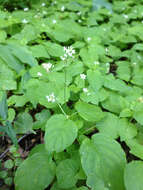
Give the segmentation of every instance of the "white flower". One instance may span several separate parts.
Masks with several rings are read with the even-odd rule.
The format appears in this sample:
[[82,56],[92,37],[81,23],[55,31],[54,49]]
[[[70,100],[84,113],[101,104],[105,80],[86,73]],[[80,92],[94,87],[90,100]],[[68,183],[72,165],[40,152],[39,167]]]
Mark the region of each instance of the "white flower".
[[56,100],[54,93],[49,94],[51,95],[46,96],[46,99],[49,101],[47,102],[51,102],[54,103]]
[[41,12],[45,15],[47,14],[47,11],[45,11]]
[[65,7],[63,5],[61,8],[62,13],[65,9]]
[[28,11],[30,9],[28,8],[24,8],[24,11]]
[[139,97],[138,100],[139,102],[143,103],[143,97]]
[[83,21],[80,19],[77,21],[80,23]]
[[27,24],[28,22],[28,20],[24,19],[22,21],[23,24]]
[[77,11],[77,15],[79,15],[80,17],[81,13],[80,10],[78,13]]
[[87,41],[91,41],[91,37],[89,37],[88,36]]
[[64,56],[60,56],[60,57],[63,62],[66,58]]
[[56,25],[57,21],[55,19],[52,21],[54,25],[55,23]]
[[61,60],[63,60],[63,61],[67,59],[69,57],[75,58],[74,57],[73,55],[75,54],[75,51],[72,46],[68,46],[70,47],[64,47],[64,52],[66,53],[62,56],[60,56]]
[[38,15],[34,15],[34,18],[38,18]]
[[84,80],[86,79],[86,75],[84,74],[80,74],[80,78]]
[[136,61],[135,63],[134,61],[133,65],[137,65]]
[[123,14],[123,17],[126,19],[130,18],[128,16],[128,15]]
[[38,76],[42,76],[42,73],[38,72],[37,74]]
[[42,27],[45,27],[46,26],[43,22],[42,25]]
[[108,53],[108,48],[105,48],[106,53]]
[[47,4],[43,3],[40,5],[44,7],[44,6]]
[[87,93],[88,91],[88,89],[87,88],[83,88],[83,92]]
[[42,65],[44,69],[46,69],[47,72],[49,72],[49,70],[53,67],[55,66],[50,63],[43,63]]
[[100,63],[97,61],[94,62],[95,65],[99,65]]

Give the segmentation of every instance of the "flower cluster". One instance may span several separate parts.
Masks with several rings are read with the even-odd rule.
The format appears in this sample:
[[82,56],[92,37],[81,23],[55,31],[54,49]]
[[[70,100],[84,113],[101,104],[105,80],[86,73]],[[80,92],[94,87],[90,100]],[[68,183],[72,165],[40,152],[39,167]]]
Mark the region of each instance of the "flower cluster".
[[24,11],[28,11],[30,9],[28,8],[24,8]]
[[24,18],[22,21],[23,24],[27,24],[28,22],[29,21]]
[[54,103],[56,100],[54,93],[49,94],[51,95],[46,96],[46,99],[49,101],[47,102],[51,102]]
[[62,13],[63,11],[64,13],[65,8],[63,5],[61,8]]
[[80,78],[83,80],[85,80],[86,79],[86,75],[84,74],[80,74]]
[[59,57],[62,58],[60,59],[64,61],[65,60],[69,57],[75,58],[74,57],[73,55],[75,54],[75,51],[72,46],[68,46],[70,47],[64,47],[64,52],[65,52],[64,56]]
[[42,76],[42,73],[38,72],[37,74],[39,77]]
[[55,66],[50,63],[43,63],[42,65],[44,69],[46,69],[47,72],[49,72],[52,67],[53,67]]

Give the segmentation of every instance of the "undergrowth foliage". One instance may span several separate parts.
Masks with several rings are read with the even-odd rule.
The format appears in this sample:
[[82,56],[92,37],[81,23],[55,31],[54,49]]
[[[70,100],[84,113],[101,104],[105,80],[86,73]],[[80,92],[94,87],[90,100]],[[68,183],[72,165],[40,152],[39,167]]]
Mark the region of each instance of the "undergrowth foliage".
[[[142,190],[143,184],[143,91],[143,2],[131,0],[125,1],[89,1],[83,0],[71,1],[67,0],[49,1],[40,0],[38,1],[28,1],[24,4],[20,1],[13,1],[12,8],[10,8],[10,1],[5,1],[1,7],[0,14],[0,120],[1,124],[0,129],[0,135],[8,135],[13,143],[10,150],[17,162],[8,160],[4,167],[8,169],[14,168],[14,184],[16,190],[43,190],[47,188],[51,190]],[[18,148],[18,139],[22,135],[30,133],[36,134],[37,130],[43,131],[44,135],[44,143],[36,145],[30,152],[25,160],[20,160],[20,155],[16,152]],[[6,179],[5,182],[9,186],[13,183],[11,178],[6,178],[8,175],[1,171],[0,178]],[[134,155],[139,161],[129,159],[130,155]],[[129,150],[128,156],[126,150],[122,145],[123,142]]]

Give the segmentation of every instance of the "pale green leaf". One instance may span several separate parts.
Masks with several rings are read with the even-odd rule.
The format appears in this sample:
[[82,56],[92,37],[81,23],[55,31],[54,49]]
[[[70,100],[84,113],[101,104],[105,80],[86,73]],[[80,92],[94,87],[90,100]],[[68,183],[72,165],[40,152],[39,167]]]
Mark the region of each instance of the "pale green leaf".
[[143,162],[141,161],[134,161],[130,162],[130,163],[126,165],[124,176],[125,186],[126,186],[126,190],[142,190],[143,184],[143,179],[142,181],[143,175]]
[[23,162],[19,167],[16,172],[14,180],[15,182],[15,186],[16,190],[20,190],[18,189],[25,190],[43,190],[48,187],[51,182],[53,181],[55,174],[55,165],[53,161],[49,158],[48,159],[47,154],[41,153],[43,154],[37,153],[35,154],[23,161]]
[[45,141],[45,145],[47,150],[51,152],[56,151],[56,152],[60,152],[62,151],[73,143],[77,136],[77,128],[74,122],[69,119],[68,119],[63,115],[59,114],[61,115],[55,115],[50,118],[47,122],[46,127],[45,138],[44,136]]
[[87,176],[87,180],[88,186],[96,189],[96,187],[104,189],[103,187],[110,188],[110,190],[120,189],[125,190],[123,178],[124,168],[126,164],[126,159],[125,154],[122,149],[120,145],[114,140],[105,135],[99,134],[95,134],[97,135],[93,135],[91,140],[88,139],[84,140],[80,148],[81,160],[82,166]]
[[57,182],[59,187],[65,189],[69,188],[74,187],[77,181],[76,174],[78,170],[78,165],[77,167],[76,161],[75,161],[71,159],[67,159],[62,161],[58,164],[58,165],[56,169]]
[[104,113],[102,112],[101,108],[95,105],[90,104],[83,102],[80,101],[76,103],[75,108],[81,117],[87,121],[93,122],[97,122],[99,121],[104,117]]

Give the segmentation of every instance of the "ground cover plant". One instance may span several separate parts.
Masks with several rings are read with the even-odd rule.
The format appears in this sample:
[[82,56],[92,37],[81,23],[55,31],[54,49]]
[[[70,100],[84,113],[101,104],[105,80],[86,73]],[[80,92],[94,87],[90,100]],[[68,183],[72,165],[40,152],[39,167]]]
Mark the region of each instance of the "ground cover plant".
[[143,90],[143,0],[111,1],[61,0],[55,1],[45,0],[9,1],[0,1],[0,137],[0,189],[31,190],[104,190],[142,190],[143,184]]

